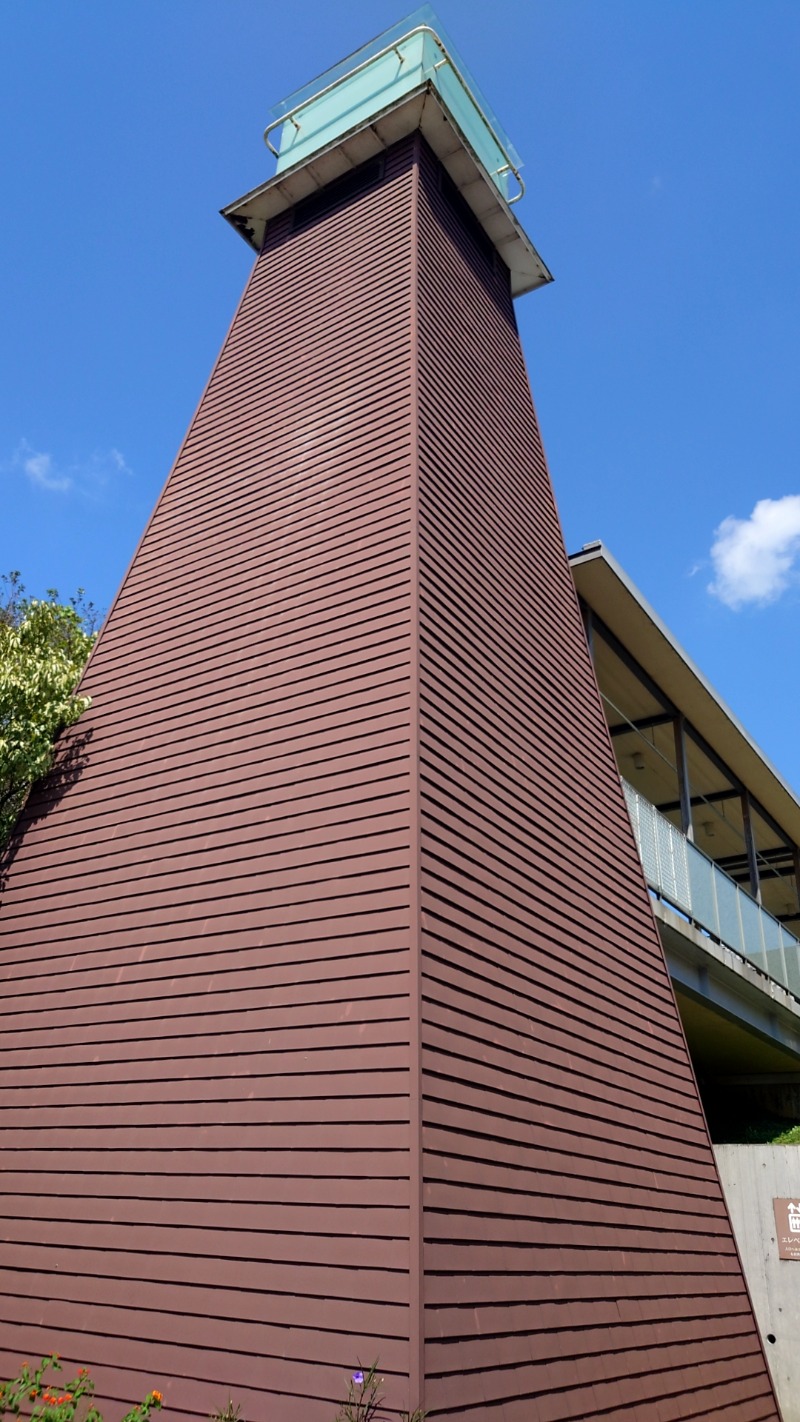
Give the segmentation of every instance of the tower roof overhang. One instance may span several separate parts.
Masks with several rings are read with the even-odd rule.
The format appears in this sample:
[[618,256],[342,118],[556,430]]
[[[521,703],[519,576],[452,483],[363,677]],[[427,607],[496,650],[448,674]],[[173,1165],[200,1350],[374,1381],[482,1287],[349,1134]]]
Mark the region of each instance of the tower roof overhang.
[[[433,35],[455,80],[455,102],[435,68],[420,67],[421,81],[397,94],[392,85],[376,91],[392,95],[385,104],[359,101],[351,106],[354,121],[347,127],[347,118],[321,125],[312,142],[291,142],[301,126],[294,116],[326,98],[330,90],[356,79],[363,85],[362,71],[374,60],[368,60],[286,112],[267,129],[266,139],[279,122],[283,129],[275,176],[222,209],[222,215],[257,252],[261,249],[268,224],[290,208],[418,130],[442,164],[510,271],[512,295],[518,296],[552,281],[552,276],[514,214],[513,205],[524,189],[512,157],[490,172],[485,164],[508,154],[437,35]],[[510,175],[518,179],[521,188],[515,197],[506,197]]]

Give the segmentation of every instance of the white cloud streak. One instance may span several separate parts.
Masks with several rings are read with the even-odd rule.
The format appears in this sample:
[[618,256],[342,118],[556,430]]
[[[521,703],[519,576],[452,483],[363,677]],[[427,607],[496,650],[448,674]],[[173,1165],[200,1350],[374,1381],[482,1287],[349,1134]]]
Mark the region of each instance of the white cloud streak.
[[49,453],[35,451],[24,439],[16,451],[13,462],[20,466],[33,484],[47,490],[63,492],[72,487],[72,480],[68,475],[60,474],[54,469],[52,458]]
[[22,439],[5,469],[20,470],[34,486],[47,491],[61,493],[76,492],[88,498],[98,497],[110,484],[122,477],[130,476],[132,472],[120,451],[115,448],[105,451],[95,451],[83,461],[64,466],[58,465],[50,453],[34,449],[27,440]]
[[774,602],[800,579],[800,494],[791,494],[778,499],[765,499],[758,501],[749,517],[744,519],[729,516],[717,527],[711,551],[714,578],[707,590],[734,611],[748,604],[764,606]]

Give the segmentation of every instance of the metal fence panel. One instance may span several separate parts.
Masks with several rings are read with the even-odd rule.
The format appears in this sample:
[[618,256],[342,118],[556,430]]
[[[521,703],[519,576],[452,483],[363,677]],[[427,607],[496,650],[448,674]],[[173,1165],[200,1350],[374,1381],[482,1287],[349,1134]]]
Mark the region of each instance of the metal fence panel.
[[688,861],[691,891],[691,914],[694,920],[716,936],[720,934],[719,920],[714,880],[715,876],[714,866],[709,859],[692,845],[688,845]]
[[737,951],[746,956],[744,941],[739,913],[739,892],[736,884],[722,871],[715,867],[714,876],[719,918],[719,932],[722,940]]
[[694,922],[732,949],[752,961],[770,976],[800,998],[800,942],[719,868],[628,783],[622,781],[627,804],[647,883],[668,901],[688,913]]
[[685,836],[656,811],[656,841],[662,891],[669,900],[689,912],[691,908],[689,879]]
[[788,988],[796,997],[800,998],[800,942],[787,930],[780,925],[781,936],[784,949],[784,956],[786,967],[786,979]]
[[[744,891],[737,888],[739,912],[742,925],[744,949],[745,955],[763,969],[767,968],[767,957],[762,935],[762,920],[764,916],[758,904]],[[778,974],[784,975],[782,952],[779,948],[777,957],[773,956],[774,970],[771,974],[780,981],[784,980]]]

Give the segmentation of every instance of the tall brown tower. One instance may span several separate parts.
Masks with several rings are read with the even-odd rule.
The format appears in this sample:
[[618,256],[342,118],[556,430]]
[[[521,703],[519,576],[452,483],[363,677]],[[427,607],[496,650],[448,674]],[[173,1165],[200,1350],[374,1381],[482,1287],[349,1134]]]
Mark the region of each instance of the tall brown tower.
[[752,1422],[778,1418],[587,654],[517,336],[511,296],[548,278],[512,213],[515,156],[486,117],[440,36],[425,21],[388,36],[284,110],[277,177],[226,211],[260,255],[183,447],[104,628],[84,682],[95,704],[61,746],[61,774],[33,795],[7,867],[1,930],[3,1365],[50,1348],[97,1371],[102,1395],[123,1401],[161,1385],[170,1413],[203,1416],[232,1394],[250,1422],[330,1422],[350,1368],[379,1358],[391,1416],[421,1405],[436,1418],[499,1422],[668,1422],[692,1418]]

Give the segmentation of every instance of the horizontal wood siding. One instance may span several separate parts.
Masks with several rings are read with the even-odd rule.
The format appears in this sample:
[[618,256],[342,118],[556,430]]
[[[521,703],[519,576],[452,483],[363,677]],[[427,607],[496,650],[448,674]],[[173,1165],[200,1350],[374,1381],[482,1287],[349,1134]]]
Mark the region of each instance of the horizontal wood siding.
[[435,1417],[564,1422],[595,1418],[666,1422],[683,1418],[776,1419],[777,1413],[731,1234],[675,1003],[643,881],[588,655],[531,401],[504,270],[486,250],[425,152],[419,222],[419,388],[423,957],[422,988],[426,1405]]
[[291,211],[274,223],[177,461],[88,667],[92,709],[62,741],[55,773],[35,791],[5,866],[0,932],[0,1370],[55,1346],[69,1364],[90,1366],[111,1409],[159,1386],[173,1415],[204,1416],[233,1396],[251,1422],[330,1422],[351,1366],[379,1358],[391,1409],[417,1404],[420,1317],[427,1407],[434,1419],[776,1422],[777,1417],[592,675],[524,371],[506,277],[417,136],[393,148],[372,184],[296,224]]
[[408,1368],[409,1234],[409,771],[411,392],[410,280],[413,141],[390,153],[380,182],[294,231],[291,213],[274,224],[178,459],[95,651],[84,683],[95,704],[61,746],[60,770],[33,798],[6,879],[0,927],[0,1123],[4,1171],[0,1204],[0,1368],[55,1346],[68,1362],[95,1368],[102,1397],[126,1403],[158,1385],[172,1415],[206,1416],[232,1395],[248,1418],[330,1422],[351,1367],[379,1356],[392,1402],[405,1406]]

